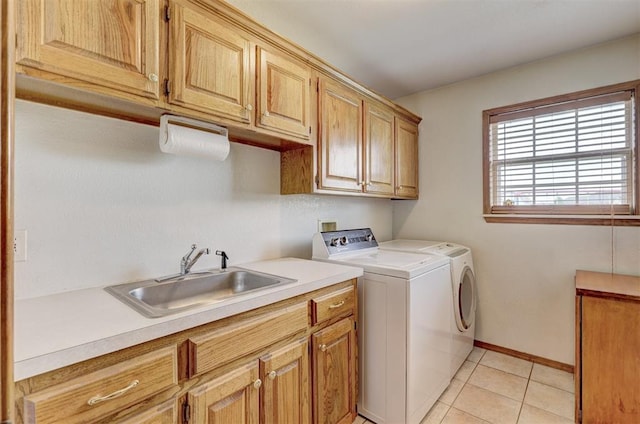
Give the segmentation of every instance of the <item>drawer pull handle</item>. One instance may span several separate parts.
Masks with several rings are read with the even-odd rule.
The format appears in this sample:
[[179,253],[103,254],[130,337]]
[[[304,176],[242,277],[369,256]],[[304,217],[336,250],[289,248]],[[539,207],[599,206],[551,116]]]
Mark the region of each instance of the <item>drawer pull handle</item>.
[[331,304],[329,307],[329,309],[334,309],[342,307],[345,303],[345,300],[342,300],[342,301],[335,303]]
[[271,371],[268,375],[269,379],[273,380],[275,379],[277,375],[276,371]]
[[326,344],[323,344],[319,345],[319,350],[323,352],[325,352],[327,350],[327,346]]
[[95,396],[91,398],[86,403],[91,406],[96,404],[116,398],[123,395],[128,391],[135,387],[139,384],[139,380],[134,380],[126,387],[122,389],[116,391],[108,395],[102,396]]
[[255,389],[259,389],[261,387],[262,383],[263,382],[259,379],[255,380],[255,381],[253,385]]

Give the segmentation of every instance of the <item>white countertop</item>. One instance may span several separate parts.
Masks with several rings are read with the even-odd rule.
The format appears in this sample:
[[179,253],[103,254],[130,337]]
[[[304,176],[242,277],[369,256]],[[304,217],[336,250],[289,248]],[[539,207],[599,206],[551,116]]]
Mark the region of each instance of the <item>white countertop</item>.
[[364,272],[359,268],[293,258],[285,258],[239,265],[240,267],[299,280],[297,282],[246,294],[181,313],[160,318],[146,318],[99,287],[16,301],[15,305],[14,378],[17,381],[62,367],[207,323],[344,281],[361,276]]

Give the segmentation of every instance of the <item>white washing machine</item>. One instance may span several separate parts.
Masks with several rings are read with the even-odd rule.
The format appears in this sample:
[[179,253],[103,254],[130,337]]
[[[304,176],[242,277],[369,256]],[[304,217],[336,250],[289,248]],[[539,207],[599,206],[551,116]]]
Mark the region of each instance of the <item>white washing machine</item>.
[[451,278],[454,318],[451,322],[452,339],[451,376],[455,374],[472,350],[475,334],[476,290],[476,284],[472,254],[468,247],[453,243],[446,242],[415,240],[403,240],[399,239],[380,243],[379,248],[383,250],[419,253],[432,253],[449,257],[451,262]]
[[371,229],[358,229],[318,233],[313,236],[313,259],[362,267],[365,273],[358,281],[358,314],[359,382],[358,413],[378,424],[418,424],[450,383],[451,376],[449,372],[451,349],[450,319],[452,312],[452,299],[450,287],[450,260],[440,255],[385,251],[380,250]]

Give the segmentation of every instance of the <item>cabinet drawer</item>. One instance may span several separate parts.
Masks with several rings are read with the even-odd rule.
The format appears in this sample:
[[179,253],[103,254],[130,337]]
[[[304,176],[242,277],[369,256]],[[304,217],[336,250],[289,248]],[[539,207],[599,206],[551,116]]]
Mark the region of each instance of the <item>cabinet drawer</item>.
[[268,346],[287,336],[305,330],[308,324],[307,302],[301,303],[251,319],[244,320],[208,334],[189,338],[188,344],[189,348],[189,376],[209,371],[219,366]]
[[177,350],[174,345],[120,363],[32,394],[25,397],[24,404],[24,423],[69,423],[91,422],[129,406],[178,383],[177,368]]
[[354,287],[350,286],[334,292],[315,298],[311,300],[312,321],[312,325],[328,320],[333,317],[344,316],[352,314],[355,307],[355,296]]

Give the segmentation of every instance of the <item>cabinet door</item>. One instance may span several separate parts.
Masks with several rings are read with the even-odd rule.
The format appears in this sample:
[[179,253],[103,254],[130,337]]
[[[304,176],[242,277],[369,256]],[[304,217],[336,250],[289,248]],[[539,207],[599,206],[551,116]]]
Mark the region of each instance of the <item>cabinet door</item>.
[[260,374],[263,381],[262,414],[261,424],[304,424],[310,422],[310,403],[309,394],[310,388],[308,354],[308,343],[306,338],[288,345],[260,359]]
[[270,52],[258,46],[256,54],[260,68],[257,83],[258,106],[257,115],[257,126],[307,139],[310,135],[310,92],[311,72],[310,68],[299,63],[292,58]]
[[583,296],[582,301],[582,357],[581,362],[582,423],[640,423],[640,362],[639,358],[640,346],[640,325],[637,320],[640,315],[640,302]]
[[396,196],[398,197],[418,199],[418,125],[400,118],[396,118]]
[[172,4],[171,10],[169,46],[169,102],[175,104],[235,121],[247,124],[251,122],[252,76],[250,65],[250,42],[239,30],[229,24],[208,15],[203,11],[196,11],[178,4]]
[[66,0],[22,0],[16,2],[18,23],[16,60],[19,64],[82,81],[78,85],[84,88],[92,88],[87,83],[114,89],[127,93],[152,99],[159,99],[160,0],[96,0],[88,1]]
[[328,189],[355,192],[361,192],[363,183],[362,172],[362,134],[363,102],[361,97],[358,93],[339,83],[327,80],[321,79],[319,89],[319,115],[320,125],[318,165],[319,189]]
[[314,424],[351,424],[356,414],[355,410],[356,364],[356,343],[353,317],[342,320],[312,335],[313,368]]
[[191,415],[189,422],[197,423],[224,424],[232,423],[237,424],[258,424],[259,418],[259,390],[261,382],[258,377],[258,364],[256,362],[233,371],[189,391],[187,396]]
[[386,195],[390,197],[394,195],[394,116],[393,111],[379,104],[371,102],[365,102],[365,159],[364,163],[365,187],[365,192]]

